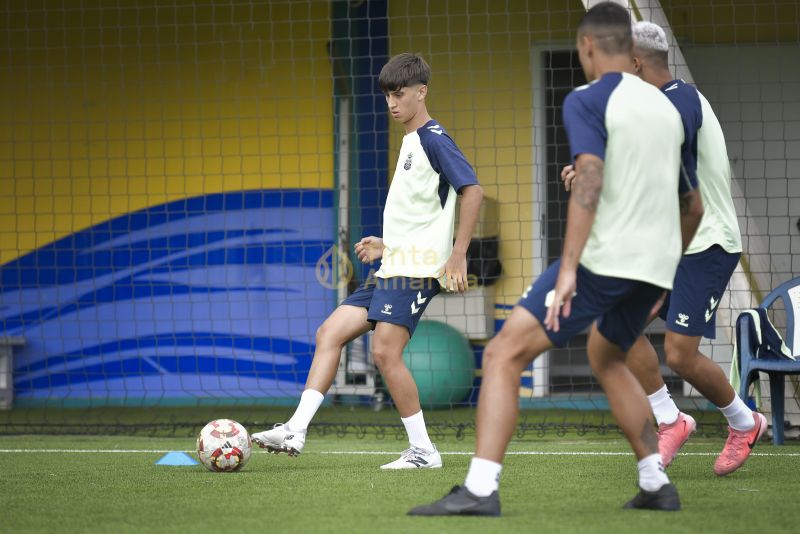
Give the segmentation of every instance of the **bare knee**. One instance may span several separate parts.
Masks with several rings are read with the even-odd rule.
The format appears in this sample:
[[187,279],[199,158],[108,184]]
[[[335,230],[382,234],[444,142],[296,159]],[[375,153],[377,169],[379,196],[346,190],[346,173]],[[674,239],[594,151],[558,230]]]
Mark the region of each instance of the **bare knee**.
[[382,343],[373,343],[373,347],[372,352],[375,365],[382,371],[390,368],[402,362],[402,352],[398,352],[397,349]]
[[673,347],[667,346],[665,348],[666,362],[669,367],[678,374],[682,375],[689,371],[694,363],[697,354],[696,351],[688,352],[678,347]]
[[493,373],[505,370],[513,370],[521,373],[527,363],[524,352],[521,347],[515,346],[509,338],[501,333],[491,340],[484,350],[482,360],[482,368],[484,373]]
[[600,356],[592,352],[588,352],[588,361],[593,374],[598,377],[599,377],[608,372],[613,372],[615,363],[614,361]]
[[338,346],[340,349],[349,341],[343,338],[340,331],[329,323],[329,321],[324,321],[316,331],[316,343],[317,347],[330,348],[334,348]]

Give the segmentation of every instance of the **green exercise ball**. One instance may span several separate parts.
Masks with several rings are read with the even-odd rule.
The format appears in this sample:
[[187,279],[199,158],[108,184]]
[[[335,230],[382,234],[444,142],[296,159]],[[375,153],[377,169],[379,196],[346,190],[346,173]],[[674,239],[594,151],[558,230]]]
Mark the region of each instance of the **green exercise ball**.
[[422,320],[418,325],[411,339],[403,353],[403,360],[410,371],[417,385],[422,406],[428,408],[445,408],[464,401],[469,397],[473,383],[475,366],[473,352],[469,343],[462,333],[447,324],[438,321]]

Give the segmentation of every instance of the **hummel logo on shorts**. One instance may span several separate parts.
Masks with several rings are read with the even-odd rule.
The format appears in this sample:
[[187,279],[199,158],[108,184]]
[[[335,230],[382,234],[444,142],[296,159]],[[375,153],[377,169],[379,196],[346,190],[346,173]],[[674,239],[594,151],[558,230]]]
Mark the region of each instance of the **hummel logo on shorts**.
[[420,306],[418,308],[412,300],[411,307],[411,309],[412,315],[416,314],[420,311],[421,307],[421,305],[425,303],[427,301],[427,297],[425,298],[422,297],[421,292],[418,292],[416,302],[416,304]]
[[528,286],[523,293],[522,296],[523,299],[527,298],[529,293],[532,289],[533,288],[533,284],[532,284]]
[[688,322],[689,318],[690,317],[686,314],[679,313],[678,315],[678,319],[676,319],[675,324],[676,324],[680,326],[688,327],[689,326]]
[[719,303],[719,299],[715,299],[712,296],[709,300],[709,306],[705,313],[705,322],[709,322],[712,317],[715,310]]

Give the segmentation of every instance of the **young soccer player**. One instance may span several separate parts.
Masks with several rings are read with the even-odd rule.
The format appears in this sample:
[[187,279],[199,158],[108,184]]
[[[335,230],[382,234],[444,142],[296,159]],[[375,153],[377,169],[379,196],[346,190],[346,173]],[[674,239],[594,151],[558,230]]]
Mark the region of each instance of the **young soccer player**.
[[[692,153],[690,159],[695,161],[705,212],[697,232],[679,264],[672,291],[658,315],[666,321],[665,352],[668,366],[718,407],[728,420],[729,435],[722,452],[715,462],[714,471],[720,477],[740,468],[767,427],[765,416],[749,409],[732,388],[720,367],[698,350],[702,336],[715,339],[715,314],[722,295],[740,258],[742,245],[730,188],[730,167],[722,129],[708,101],[697,89],[680,80],[673,79],[668,66],[668,43],[663,28],[650,22],[637,22],[634,27],[634,63],[637,74],[645,81],[659,87],[681,113]],[[678,410],[661,376],[655,351],[646,337],[641,336],[629,352],[628,364],[647,393],[658,425],[659,449],[665,467],[669,465],[696,427],[694,419]]]
[[590,363],[606,393],[612,412],[639,460],[639,492],[625,507],[676,510],[680,508],[679,496],[661,466],[656,434],[645,393],[625,364],[625,353],[641,334],[651,310],[671,284],[682,252],[681,223],[693,233],[702,213],[698,192],[678,179],[683,131],[679,114],[662,93],[633,75],[631,23],[627,9],[606,1],[589,10],[578,25],[577,46],[581,64],[590,84],[573,90],[564,102],[563,116],[577,173],[568,205],[567,228],[561,259],[553,263],[525,292],[498,335],[487,346],[484,353],[483,380],[478,406],[476,450],[463,486],[457,486],[439,501],[412,509],[410,515],[500,515],[498,488],[503,457],[517,422],[520,375],[535,357],[553,346],[563,346],[572,337],[591,325],[588,346]]
[[[466,251],[476,224],[483,195],[473,170],[450,136],[428,113],[425,105],[431,69],[421,56],[405,53],[391,58],[381,71],[379,81],[392,117],[404,126],[405,134],[384,210],[383,238],[368,236],[354,246],[359,259],[366,263],[381,259],[381,265],[375,276],[342,302],[317,331],[315,354],[304,391],[294,415],[285,423],[252,435],[253,441],[272,452],[298,456],[303,449],[307,428],[335,377],[342,349],[347,343],[373,329],[372,353],[406,429],[410,446],[398,459],[380,467],[386,469],[439,468],[442,464],[441,456],[427,434],[416,385],[402,358],[402,353],[430,300],[439,293],[441,285],[452,291],[464,292],[467,288]],[[460,221],[454,245],[454,220],[457,194],[461,194]]]

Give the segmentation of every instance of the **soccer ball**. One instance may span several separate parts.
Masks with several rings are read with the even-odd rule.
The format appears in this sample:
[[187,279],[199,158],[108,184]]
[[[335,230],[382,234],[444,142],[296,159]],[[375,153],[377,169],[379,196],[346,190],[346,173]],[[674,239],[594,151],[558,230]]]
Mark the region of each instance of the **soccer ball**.
[[201,463],[210,470],[216,472],[227,472],[236,471],[242,468],[250,458],[252,445],[250,436],[245,428],[237,422],[229,419],[218,419],[207,424],[200,432],[197,439],[197,453]]

